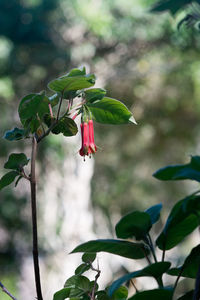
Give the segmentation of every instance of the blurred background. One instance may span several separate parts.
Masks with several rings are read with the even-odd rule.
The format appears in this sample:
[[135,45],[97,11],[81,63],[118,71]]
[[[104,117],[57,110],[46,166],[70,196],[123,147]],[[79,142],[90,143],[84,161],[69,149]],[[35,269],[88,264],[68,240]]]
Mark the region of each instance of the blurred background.
[[[176,26],[181,14],[175,19],[168,14],[152,14],[148,11],[154,0],[25,0],[0,0],[0,135],[17,125],[20,127],[17,110],[20,99],[29,92],[39,92],[44,89],[49,81],[67,72],[74,67],[86,66],[87,72],[94,72],[98,78],[96,86],[106,88],[109,96],[123,101],[133,113],[138,125],[110,126],[95,124],[95,139],[99,149],[94,159],[84,161],[77,156],[80,145],[80,137],[67,138],[50,136],[40,144],[38,155],[38,195],[40,252],[42,258],[43,286],[48,299],[52,299],[52,292],[62,288],[66,277],[72,275],[80,255],[77,255],[73,266],[72,257],[67,255],[77,244],[92,238],[108,238],[114,235],[114,227],[120,216],[134,209],[143,210],[150,206],[162,202],[164,207],[162,215],[163,221],[169,210],[175,202],[197,188],[196,184],[184,182],[159,182],[151,176],[154,171],[168,164],[186,163],[194,155],[199,153],[200,125],[199,121],[200,107],[200,35],[198,30],[182,28],[178,31]],[[0,192],[0,279],[8,289],[21,299],[34,299],[35,292],[32,271],[30,208],[29,186],[21,181],[16,189],[10,186]],[[30,142],[10,142],[0,138],[0,175],[4,174],[3,165],[10,153],[23,151],[30,157]],[[112,269],[108,275],[107,282],[112,279]],[[7,300],[7,296],[0,293],[0,299]],[[179,254],[185,252],[184,247]]]

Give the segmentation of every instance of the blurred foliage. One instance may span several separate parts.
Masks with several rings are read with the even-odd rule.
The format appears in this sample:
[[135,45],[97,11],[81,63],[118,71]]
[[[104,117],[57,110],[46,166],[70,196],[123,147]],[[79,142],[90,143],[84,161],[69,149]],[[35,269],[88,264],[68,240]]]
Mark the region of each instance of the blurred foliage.
[[[114,0],[84,0],[36,0],[10,1],[0,0],[0,116],[1,122],[0,135],[13,127],[14,121],[18,122],[16,107],[22,97],[29,92],[40,92],[49,80],[74,66],[85,65],[97,74],[101,85],[107,89],[112,97],[123,100],[131,109],[138,123],[137,127],[128,126],[126,127],[110,126],[110,130],[102,125],[96,125],[96,141],[99,147],[95,160],[95,169],[92,185],[92,199],[95,207],[100,207],[112,219],[117,215],[136,208],[146,208],[150,205],[163,202],[166,207],[184,195],[187,190],[194,189],[196,185],[173,183],[161,183],[152,178],[151,174],[160,167],[169,164],[186,162],[190,154],[197,154],[199,147],[199,119],[200,107],[199,100],[200,92],[199,65],[200,35],[198,30],[183,27],[178,31],[176,25],[185,16],[182,11],[178,12],[173,20],[169,14],[153,14],[148,11],[155,4],[155,0]],[[20,194],[3,191],[0,197],[0,227],[8,237],[3,247],[0,243],[0,260],[5,261],[13,259],[17,265],[20,261],[21,247],[16,241],[19,234],[23,236],[23,242],[30,232],[28,213],[22,214],[26,207],[27,200],[20,198]],[[28,148],[28,144],[10,143],[1,139],[0,160],[2,166],[12,149]],[[40,146],[40,154],[44,162],[47,145],[51,144],[52,138]],[[56,139],[51,150],[61,155],[59,144]]]

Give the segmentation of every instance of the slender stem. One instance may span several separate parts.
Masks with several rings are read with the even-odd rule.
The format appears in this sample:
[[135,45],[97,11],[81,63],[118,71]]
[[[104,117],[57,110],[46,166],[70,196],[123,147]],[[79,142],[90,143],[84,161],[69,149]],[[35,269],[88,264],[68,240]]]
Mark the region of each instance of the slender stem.
[[162,262],[164,262],[165,256],[165,248],[162,253]]
[[0,286],[3,292],[7,294],[11,299],[16,300],[17,300],[7,289],[0,281]]
[[156,277],[156,280],[158,284],[159,287],[162,288],[163,288],[163,284],[162,277],[158,277],[157,279]]
[[139,291],[136,286],[132,278],[130,281],[130,282],[133,286],[137,294]]
[[100,276],[101,272],[99,269],[99,265],[97,269],[93,267],[92,263],[90,263],[90,266],[91,270],[92,270],[98,273],[96,274],[95,278],[94,285],[92,289],[92,293],[90,294],[90,298],[91,300],[95,300],[95,292],[97,284],[97,281]]
[[[173,291],[174,289],[174,292],[178,284],[178,282],[183,272],[184,268],[182,267],[180,270],[179,275],[178,275],[174,285]],[[198,299],[199,299],[199,298],[198,297]]]
[[154,261],[157,262],[157,258],[155,252],[152,240],[150,234],[149,233],[147,234],[148,238],[149,244],[152,254],[154,258]]
[[37,299],[39,300],[43,300],[41,288],[40,277],[39,263],[38,252],[38,246],[37,225],[37,216],[36,195],[36,182],[35,167],[37,148],[37,142],[35,138],[36,137],[33,137],[32,142],[32,146],[31,167],[30,181],[31,191],[31,199],[32,219],[32,223],[33,243],[33,258],[34,266],[35,278],[35,282],[37,294]]

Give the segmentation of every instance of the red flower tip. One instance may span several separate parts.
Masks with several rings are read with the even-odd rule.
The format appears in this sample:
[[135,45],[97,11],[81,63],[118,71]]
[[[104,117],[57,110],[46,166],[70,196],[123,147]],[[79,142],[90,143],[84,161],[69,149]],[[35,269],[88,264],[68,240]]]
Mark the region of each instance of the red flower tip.
[[81,126],[81,131],[82,143],[81,150],[80,148],[79,153],[80,155],[85,157],[87,154],[87,156],[93,154],[97,151],[97,148],[94,142],[94,136],[93,121],[91,120],[89,120],[88,124],[87,122],[81,123],[80,128]]

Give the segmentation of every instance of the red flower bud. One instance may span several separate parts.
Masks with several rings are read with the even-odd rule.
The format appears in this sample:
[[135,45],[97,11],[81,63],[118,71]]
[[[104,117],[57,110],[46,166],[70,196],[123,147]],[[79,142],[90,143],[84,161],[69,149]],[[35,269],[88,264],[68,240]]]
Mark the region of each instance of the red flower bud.
[[89,126],[89,148],[91,152],[91,153],[95,153],[97,150],[97,148],[94,141],[94,131],[93,124],[93,120],[89,120],[89,124],[88,122]]

